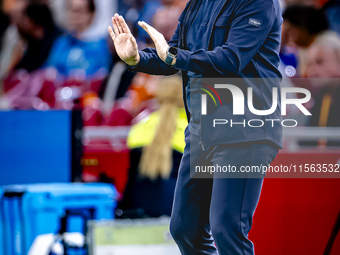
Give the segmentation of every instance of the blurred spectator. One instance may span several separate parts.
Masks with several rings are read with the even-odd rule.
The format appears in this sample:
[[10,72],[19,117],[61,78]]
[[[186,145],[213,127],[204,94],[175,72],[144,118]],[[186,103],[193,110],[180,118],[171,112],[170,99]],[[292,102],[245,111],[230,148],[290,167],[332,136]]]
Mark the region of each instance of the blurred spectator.
[[54,82],[50,81],[46,72],[41,72],[38,70],[46,60],[50,52],[55,39],[61,34],[61,30],[56,27],[53,21],[52,15],[45,1],[36,1],[18,0],[13,2],[11,9],[9,9],[10,16],[17,30],[20,37],[13,36],[14,41],[8,40],[10,37],[5,39],[5,47],[1,53],[1,67],[5,70],[0,74],[7,76],[2,81],[5,94],[1,97],[1,108],[24,109],[29,109],[34,108],[44,110],[54,106],[54,91],[55,89]]
[[135,20],[134,26],[135,25],[136,25],[138,30],[138,36],[137,40],[141,47],[142,47],[146,46],[144,45],[149,42],[149,35],[145,32],[146,31],[135,23],[139,20],[140,20],[144,21],[149,24],[153,24],[152,22],[153,18],[157,11],[157,9],[163,6],[161,1],[157,0],[152,0],[147,2],[146,2],[143,8],[140,13],[138,20]]
[[[185,6],[186,1],[182,0],[165,0],[159,1],[153,0],[147,2],[142,10],[140,15],[139,20],[145,21],[146,23],[151,24],[160,32],[164,35],[167,40],[171,38],[175,31],[177,27],[179,17]],[[138,26],[138,41],[143,44],[149,42],[150,38],[147,34],[142,28]],[[140,46],[144,47],[143,45]]]
[[85,73],[86,75],[90,75],[94,74],[100,70],[108,73],[111,68],[112,61],[112,57],[107,43],[106,38],[83,38],[82,35],[91,25],[94,17],[96,6],[95,8],[94,0],[71,0],[67,2],[68,20],[68,24],[67,26],[69,33],[57,39],[53,47],[52,52],[46,64],[47,67],[53,66],[62,74],[68,76],[73,76],[81,70],[81,73]]
[[328,21],[330,29],[340,34],[340,0],[330,0],[324,5],[323,9]]
[[320,36],[311,47],[308,52],[309,54],[306,73],[308,78],[340,78],[340,39],[338,35],[332,32],[326,32],[320,35]]
[[182,10],[181,6],[179,6],[175,5],[175,1],[164,1],[164,7],[159,7],[156,12],[154,17],[153,18],[153,24],[155,28],[156,29],[161,33],[162,33],[166,40],[170,40],[174,33],[177,27],[178,23],[178,19],[182,11]]
[[106,36],[107,36],[107,30],[108,26],[112,24],[111,19],[112,16],[117,12],[118,6],[118,1],[116,0],[95,0],[96,10],[92,23],[88,29],[84,32],[83,36],[86,37],[93,37],[102,38]]
[[340,97],[340,38],[335,32],[326,32],[319,37],[308,51],[309,55],[306,72],[308,78],[311,78],[312,85],[317,86],[317,93],[315,93],[314,98],[315,103],[312,109],[312,115],[309,122],[309,126],[327,126],[340,127],[340,101],[338,100]]
[[71,0],[66,2],[66,8],[68,15],[68,21],[66,25],[66,29],[74,36],[78,38],[79,38],[82,33],[90,26],[94,17],[95,11],[95,5],[94,0]]
[[307,48],[316,40],[317,36],[328,29],[328,22],[322,10],[307,6],[295,6],[288,6],[283,14],[284,21],[282,27],[282,46],[280,56],[285,65],[294,67],[294,73],[288,73],[288,77],[298,76],[303,77],[305,76],[306,66],[305,60],[307,56]]
[[[112,58],[106,41],[107,33],[101,38],[89,36],[88,29],[93,23],[96,6],[94,0],[77,0],[67,1],[67,24],[68,34],[61,36],[61,32],[56,27],[53,22],[51,13],[46,4],[36,3],[36,0],[32,3],[25,7],[25,11],[20,12],[21,8],[31,0],[16,0],[11,11],[11,16],[13,21],[17,26],[20,33],[29,42],[27,51],[22,60],[15,67],[15,69],[25,69],[30,72],[40,67],[55,67],[47,70],[39,70],[31,74],[23,72],[14,73],[5,79],[5,89],[7,102],[7,107],[17,109],[28,109],[32,108],[46,109],[50,107],[55,107],[65,109],[70,109],[81,106],[79,100],[84,92],[89,91],[98,92],[103,81],[111,68]],[[37,107],[32,104],[34,98],[39,97],[45,104],[45,107]],[[8,62],[14,62],[20,54],[16,54],[19,50],[14,50],[14,54],[9,58],[13,60]],[[58,31],[58,34],[53,34],[44,41],[44,40],[51,30]],[[31,47],[31,42],[35,42],[34,47]],[[51,76],[59,78],[51,80]],[[19,49],[24,47],[15,47]],[[36,41],[42,44],[37,44]]]
[[181,81],[179,77],[173,76],[159,81],[156,92],[156,98],[160,105],[158,110],[150,114],[141,113],[142,116],[136,124],[132,126],[128,136],[128,145],[131,149],[131,167],[129,173],[129,180],[124,195],[123,199],[118,207],[124,211],[122,217],[130,216],[141,217],[146,215],[154,217],[158,217],[162,215],[170,215],[173,199],[173,194],[177,177],[179,165],[185,145],[184,141],[183,132],[187,124],[186,116],[182,99],[181,86]]
[[327,20],[325,16],[321,10],[316,9],[312,7],[304,6],[288,6],[283,15],[284,20],[282,28],[282,45],[295,45],[299,47],[305,48],[311,45],[319,33],[328,29],[328,25]]
[[28,5],[25,9],[22,18],[17,22],[18,30],[20,34],[27,42],[27,49],[22,58],[16,65],[14,69],[24,69],[30,72],[39,68],[46,60],[51,50],[53,44],[57,37],[61,36],[61,30],[56,27],[53,20],[52,15],[48,6],[44,4],[38,3],[34,3]]
[[183,102],[181,96],[181,86],[180,78],[176,76],[172,78],[164,78],[159,84],[156,94],[157,101],[159,102],[160,106],[159,110],[151,115],[159,114],[158,121],[155,133],[151,143],[144,147],[139,167],[141,176],[149,178],[152,180],[156,180],[159,176],[165,179],[168,179],[170,175],[172,167],[172,159],[171,155],[172,149],[172,139],[176,130],[180,125],[177,123],[181,116],[178,112],[178,108],[183,109]]

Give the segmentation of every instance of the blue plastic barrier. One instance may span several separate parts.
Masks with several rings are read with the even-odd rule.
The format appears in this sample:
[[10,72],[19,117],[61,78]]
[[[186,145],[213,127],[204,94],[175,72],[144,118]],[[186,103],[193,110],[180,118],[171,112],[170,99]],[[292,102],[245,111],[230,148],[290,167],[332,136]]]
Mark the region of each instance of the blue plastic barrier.
[[[38,235],[52,233],[57,233],[60,229],[61,219],[65,214],[66,211],[74,211],[83,212],[88,215],[88,219],[94,219],[98,220],[114,218],[114,210],[117,204],[116,199],[117,193],[114,187],[109,184],[95,184],[62,183],[58,184],[43,184],[21,185],[4,186],[1,202],[1,220],[3,236],[3,255],[27,255],[28,252],[33,242]],[[83,232],[83,228],[84,224],[83,219],[75,217],[67,221],[67,232]]]

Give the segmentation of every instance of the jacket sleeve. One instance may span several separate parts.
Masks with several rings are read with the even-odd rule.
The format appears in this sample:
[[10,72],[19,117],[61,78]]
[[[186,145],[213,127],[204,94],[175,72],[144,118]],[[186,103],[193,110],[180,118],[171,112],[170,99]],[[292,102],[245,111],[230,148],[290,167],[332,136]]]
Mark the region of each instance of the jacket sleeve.
[[[135,66],[134,67],[128,66],[128,70],[136,72],[141,72],[153,75],[171,75],[176,74],[179,70],[166,64],[159,58],[156,49],[152,48],[146,48],[144,49],[139,51],[140,57],[140,62]],[[169,46],[178,47],[178,34],[180,30],[180,24],[178,24],[177,28],[174,34],[168,43]]]
[[179,49],[176,61],[175,68],[186,71],[190,71],[197,74],[210,75],[216,75],[233,76],[238,75],[251,60],[263,44],[273,26],[276,16],[276,11],[272,0],[265,0],[253,1],[249,0],[243,2],[235,12],[234,17],[232,21],[227,40],[224,45],[216,47],[211,51],[207,51],[202,49],[192,52],[185,50]]

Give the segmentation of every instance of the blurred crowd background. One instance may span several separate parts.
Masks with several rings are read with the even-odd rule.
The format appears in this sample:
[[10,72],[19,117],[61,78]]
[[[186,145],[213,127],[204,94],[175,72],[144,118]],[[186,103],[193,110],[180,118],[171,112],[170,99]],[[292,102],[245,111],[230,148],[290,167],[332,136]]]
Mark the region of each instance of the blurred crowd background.
[[[43,110],[56,109],[82,109],[85,126],[98,126],[105,125],[114,126],[131,125],[131,121],[145,109],[153,111],[159,107],[155,97],[158,85],[164,78],[128,72],[117,56],[106,29],[116,12],[124,16],[137,40],[140,49],[153,45],[147,34],[137,25],[137,21],[143,20],[152,25],[164,35],[166,39],[170,39],[176,27],[178,18],[186,3],[186,0],[131,0],[125,1],[115,0],[1,0],[0,45],[0,108],[16,110],[29,109]],[[312,118],[306,120],[301,124],[315,126],[340,126],[339,103],[334,100],[339,95],[340,61],[340,0],[281,0],[284,20],[282,31],[282,42],[280,54],[282,62],[280,68],[285,79],[282,86],[300,86],[308,88],[312,93],[313,98],[306,107],[313,111]],[[303,81],[295,78],[310,78]]]
[[[186,4],[185,0],[0,0],[0,109],[4,111],[27,110],[47,111],[56,110],[75,110],[81,112],[83,126],[88,127],[132,127],[127,142],[130,156],[118,160],[121,167],[129,169],[130,178],[124,177],[121,185],[116,181],[117,190],[123,195],[126,185],[132,189],[141,184],[136,173],[138,167],[142,174],[153,180],[160,176],[171,181],[163,211],[153,212],[153,215],[170,214],[173,190],[182,153],[184,149],[183,132],[186,125],[186,118],[182,98],[180,74],[171,77],[151,76],[146,74],[129,72],[117,55],[107,29],[114,14],[119,13],[124,17],[137,40],[140,49],[153,45],[147,34],[136,24],[140,20],[145,21],[153,26],[169,40],[176,29],[179,17]],[[284,78],[282,86],[295,86],[307,88],[312,94],[312,99],[305,106],[312,114],[311,118],[299,117],[299,126],[340,127],[340,121],[340,72],[340,0],[280,0],[283,12],[282,41],[280,52],[281,63],[280,69]],[[83,181],[101,181],[112,182],[112,178],[95,175],[90,171],[83,173]],[[90,157],[82,159],[83,168],[98,166],[98,160]],[[143,201],[142,197],[151,192],[148,188],[144,193],[138,192],[129,200]],[[299,110],[293,107],[288,109],[288,115],[294,116],[299,114]],[[145,149],[142,157],[141,148],[151,144],[151,148]],[[108,158],[106,163],[112,166],[113,158]],[[164,126],[156,128],[160,118]],[[150,203],[150,210],[154,210],[154,199]],[[148,118],[147,125],[140,120]],[[122,166],[124,160],[129,162]],[[153,187],[157,194],[157,187]]]
[[[144,20],[160,31],[169,40],[176,28],[178,18],[186,3],[186,0],[130,0],[126,1],[114,0],[1,0],[0,45],[0,109],[20,110],[25,109],[47,110],[52,109],[82,109],[84,126],[98,126],[105,125],[114,126],[131,125],[131,121],[146,108],[153,112],[158,106],[155,98],[157,87],[163,77],[158,77],[128,72],[117,56],[106,29],[116,11],[124,16],[137,40],[140,49],[153,44],[146,33],[137,25],[137,21]],[[280,56],[282,61],[280,69],[285,78],[283,86],[300,86],[308,88],[312,93],[313,98],[306,107],[313,111],[312,118],[304,120],[301,124],[313,126],[340,126],[339,103],[334,100],[339,94],[340,63],[340,2],[336,0],[281,0],[284,20],[282,31],[282,42]],[[295,78],[310,78],[303,81]]]
[[152,24],[169,39],[175,30],[178,18],[185,5],[185,1],[139,1],[91,0],[57,0],[52,1],[44,0],[2,0],[1,5],[1,23],[0,86],[1,104],[0,108],[17,110],[26,109],[46,110],[51,109],[69,109],[79,108],[84,110],[83,114],[85,125],[130,125],[132,119],[147,107],[154,108],[152,101],[161,78],[127,72],[115,53],[112,41],[109,37],[107,29],[111,22],[111,17],[117,12],[124,16],[136,37],[140,48],[150,45],[150,41],[146,33],[137,27],[137,20],[144,20]]

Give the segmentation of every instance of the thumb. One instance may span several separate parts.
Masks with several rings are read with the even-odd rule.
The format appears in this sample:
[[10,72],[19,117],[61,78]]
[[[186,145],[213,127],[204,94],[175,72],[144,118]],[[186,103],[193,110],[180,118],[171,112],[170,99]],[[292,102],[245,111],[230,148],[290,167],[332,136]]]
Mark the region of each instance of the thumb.
[[130,39],[130,43],[131,42],[133,46],[137,48],[137,43],[134,37],[131,35],[129,39]]

